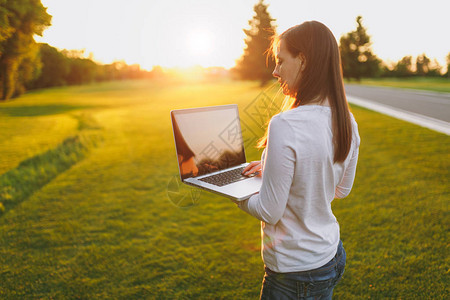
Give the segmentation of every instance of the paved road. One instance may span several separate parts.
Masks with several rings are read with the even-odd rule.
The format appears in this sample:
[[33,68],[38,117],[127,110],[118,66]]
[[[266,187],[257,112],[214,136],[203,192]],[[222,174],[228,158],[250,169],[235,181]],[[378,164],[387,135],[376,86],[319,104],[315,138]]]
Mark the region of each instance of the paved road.
[[372,101],[381,104],[386,105],[406,111],[447,122],[450,122],[450,93],[436,93],[424,91],[419,91],[400,89],[375,87],[347,84],[345,87],[347,95]]

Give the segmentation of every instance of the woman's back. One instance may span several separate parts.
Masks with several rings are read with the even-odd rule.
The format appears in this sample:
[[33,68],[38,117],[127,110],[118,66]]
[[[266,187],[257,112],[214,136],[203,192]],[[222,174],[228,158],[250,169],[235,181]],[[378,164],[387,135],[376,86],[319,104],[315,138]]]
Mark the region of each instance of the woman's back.
[[[265,224],[263,230],[263,258],[266,265],[272,270],[278,272],[292,272],[313,269],[322,265],[328,261],[334,256],[339,240],[339,226],[331,210],[331,203],[335,196],[336,187],[341,183],[352,159],[356,161],[359,139],[356,122],[352,118],[354,130],[354,142],[346,160],[341,163],[333,163],[334,151],[331,124],[331,111],[329,107],[317,105],[307,105],[298,107],[278,115],[270,122],[268,147],[263,156],[263,182],[263,186],[259,195],[254,196],[247,204],[249,209],[266,216]],[[351,187],[354,176],[354,172],[350,182],[346,182],[341,186]]]

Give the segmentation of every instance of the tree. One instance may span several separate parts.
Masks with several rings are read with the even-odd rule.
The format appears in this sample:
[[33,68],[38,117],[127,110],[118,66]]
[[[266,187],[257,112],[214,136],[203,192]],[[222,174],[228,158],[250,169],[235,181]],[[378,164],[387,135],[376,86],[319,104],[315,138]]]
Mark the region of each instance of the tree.
[[10,12],[6,7],[6,0],[0,0],[0,56],[1,58],[3,51],[4,53],[4,43],[12,34],[14,30],[14,29],[10,24],[9,20]]
[[[24,91],[24,87],[27,81],[31,80],[37,73],[36,72],[40,65],[36,57],[38,53],[33,35],[41,35],[46,27],[50,25],[51,16],[47,13],[40,0],[0,0],[0,27],[5,26],[7,27],[0,29],[0,99],[5,100],[17,95]],[[6,35],[2,35],[5,31]]]
[[340,48],[343,70],[344,77],[349,79],[354,78],[358,80],[362,77],[374,77],[379,75],[380,69],[380,60],[372,53],[371,46],[370,37],[367,33],[367,29],[362,26],[362,16],[356,17],[357,26],[356,30],[348,33],[340,38]]
[[268,6],[261,0],[254,6],[255,16],[249,21],[250,29],[244,29],[244,31],[247,36],[245,40],[246,45],[243,56],[238,60],[234,71],[241,79],[256,80],[260,80],[262,84],[272,79],[272,72],[275,66],[274,59],[267,55],[267,51],[270,51],[272,37],[275,33],[274,18],[273,20],[267,10]]
[[406,56],[401,59],[401,60],[397,62],[396,66],[394,68],[394,75],[400,77],[405,77],[413,75],[412,66],[412,56]]
[[434,58],[430,65],[429,70],[427,76],[438,77],[442,76],[441,75],[441,72],[442,66],[441,66],[436,58]]
[[447,69],[447,71],[445,75],[448,78],[450,78],[450,52],[449,52],[446,57]]
[[14,96],[18,96],[24,93],[33,81],[40,76],[42,64],[40,59],[39,52],[39,45],[35,43],[36,44],[31,45],[26,54],[22,59],[17,72],[17,79],[15,82],[14,92]]
[[420,55],[419,55],[416,60],[416,74],[419,76],[426,76],[428,73],[430,69],[430,59],[424,54]]
[[85,58],[70,58],[70,64],[69,62],[70,69],[67,75],[66,80],[69,85],[77,85],[87,83],[91,83],[95,81],[97,73],[99,67],[96,63],[89,59]]
[[42,64],[42,68],[39,77],[32,83],[31,88],[43,88],[55,86],[60,86],[68,84],[65,80],[69,72],[70,68],[69,63],[69,59],[62,53],[55,48],[47,44],[40,44],[40,57]]

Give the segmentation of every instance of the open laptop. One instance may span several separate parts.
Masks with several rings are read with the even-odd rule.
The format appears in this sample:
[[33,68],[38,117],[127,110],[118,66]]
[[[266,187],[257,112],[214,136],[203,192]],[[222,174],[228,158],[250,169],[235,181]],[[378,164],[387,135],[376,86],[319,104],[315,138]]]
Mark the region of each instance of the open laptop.
[[259,192],[263,178],[255,176],[251,177],[241,175],[243,168],[247,165],[237,104],[175,110],[170,111],[180,174],[182,182],[200,188],[240,201],[247,199],[252,195]]

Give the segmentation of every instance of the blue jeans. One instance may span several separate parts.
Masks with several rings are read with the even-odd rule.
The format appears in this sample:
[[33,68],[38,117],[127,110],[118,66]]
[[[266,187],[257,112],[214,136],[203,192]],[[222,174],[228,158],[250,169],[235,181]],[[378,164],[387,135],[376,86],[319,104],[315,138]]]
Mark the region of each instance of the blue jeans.
[[284,273],[277,273],[272,271],[266,267],[261,292],[260,299],[275,299],[279,300],[286,299],[331,299],[334,288],[341,278],[344,272],[346,261],[346,253],[340,240],[335,257],[322,267],[308,271]]

